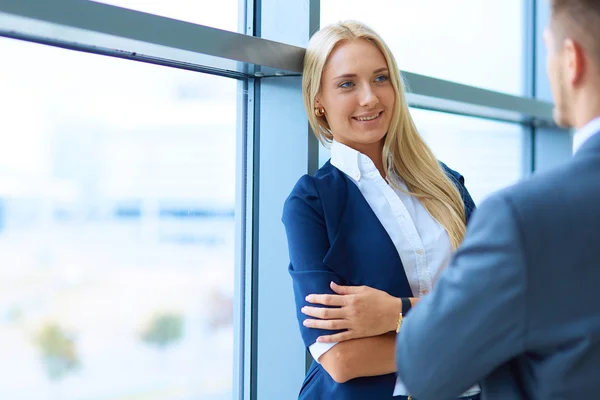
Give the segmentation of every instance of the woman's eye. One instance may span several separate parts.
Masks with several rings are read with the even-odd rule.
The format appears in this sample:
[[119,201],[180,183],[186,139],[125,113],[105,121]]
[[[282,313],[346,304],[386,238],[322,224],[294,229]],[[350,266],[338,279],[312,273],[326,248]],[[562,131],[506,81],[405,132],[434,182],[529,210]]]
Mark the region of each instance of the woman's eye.
[[344,82],[339,85],[340,88],[349,88],[353,86],[354,85],[353,83],[348,81],[349,82]]
[[389,78],[389,77],[385,75],[380,75],[382,76],[378,76],[376,79],[377,82],[384,82],[388,80]]

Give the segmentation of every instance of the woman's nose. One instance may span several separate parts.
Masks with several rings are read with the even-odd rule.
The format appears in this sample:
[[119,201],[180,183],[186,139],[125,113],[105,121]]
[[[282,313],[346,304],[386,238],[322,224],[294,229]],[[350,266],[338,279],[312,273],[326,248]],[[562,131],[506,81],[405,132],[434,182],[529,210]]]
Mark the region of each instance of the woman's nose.
[[379,101],[377,96],[370,86],[366,85],[361,89],[360,94],[359,104],[363,107],[368,107],[370,108],[375,106]]

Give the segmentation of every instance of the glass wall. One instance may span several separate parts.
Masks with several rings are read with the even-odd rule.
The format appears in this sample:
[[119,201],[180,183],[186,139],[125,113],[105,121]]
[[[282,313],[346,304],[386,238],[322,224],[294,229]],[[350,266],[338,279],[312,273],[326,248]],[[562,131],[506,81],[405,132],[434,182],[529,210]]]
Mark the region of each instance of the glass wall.
[[235,80],[77,52],[13,40],[0,37],[0,95],[0,331],[1,355],[0,362],[0,399],[232,399],[234,350],[233,309],[240,296],[234,292],[234,251],[236,172],[237,84]]
[[465,177],[465,184],[476,204],[492,193],[516,182],[522,178],[523,166],[522,150],[524,145],[523,140],[523,129],[520,125],[417,109],[411,109],[411,113],[421,135],[434,153],[436,158],[460,173]]
[[525,23],[523,0],[486,1],[476,0],[457,0],[453,1],[439,0],[407,1],[372,0],[367,3],[360,0],[321,0],[321,26],[342,20],[353,19],[366,23],[381,35],[395,55],[399,69],[502,92],[524,95],[524,62],[523,58]]

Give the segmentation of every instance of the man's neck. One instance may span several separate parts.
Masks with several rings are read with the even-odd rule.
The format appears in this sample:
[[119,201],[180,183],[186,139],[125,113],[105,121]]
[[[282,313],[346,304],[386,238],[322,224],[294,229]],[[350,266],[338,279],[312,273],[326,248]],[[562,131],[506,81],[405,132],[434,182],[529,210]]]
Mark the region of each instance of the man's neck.
[[600,116],[600,82],[594,85],[589,85],[581,91],[581,93],[576,100],[573,107],[574,115],[574,127],[578,130],[594,119]]
[[596,118],[600,117],[600,109],[592,110],[591,108],[590,110],[586,110],[586,112],[581,112],[577,115],[575,119],[576,119],[574,126],[576,130],[580,130],[581,129],[590,122]]

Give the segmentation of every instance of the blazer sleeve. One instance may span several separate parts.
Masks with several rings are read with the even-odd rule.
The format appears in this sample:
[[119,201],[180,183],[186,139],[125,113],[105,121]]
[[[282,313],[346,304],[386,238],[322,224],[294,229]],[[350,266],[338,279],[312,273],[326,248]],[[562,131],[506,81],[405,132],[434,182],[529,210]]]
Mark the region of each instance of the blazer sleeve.
[[305,301],[305,297],[309,294],[334,294],[330,287],[330,282],[343,283],[342,278],[326,265],[323,261],[330,247],[327,228],[325,221],[322,203],[312,177],[306,175],[301,178],[284,204],[282,220],[286,230],[290,261],[289,272],[292,278],[297,317],[302,337],[307,348],[316,341],[317,337],[340,332],[333,330],[329,331],[325,330],[305,327],[301,322],[308,317],[299,310],[306,305],[316,306]]
[[396,354],[398,374],[411,394],[418,399],[434,399],[438,400],[455,398],[510,359],[523,352],[525,347],[527,272],[518,217],[509,199],[500,194],[487,199],[473,215],[466,237],[451,263],[441,275],[436,288],[419,302],[405,319],[397,339]]

